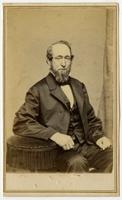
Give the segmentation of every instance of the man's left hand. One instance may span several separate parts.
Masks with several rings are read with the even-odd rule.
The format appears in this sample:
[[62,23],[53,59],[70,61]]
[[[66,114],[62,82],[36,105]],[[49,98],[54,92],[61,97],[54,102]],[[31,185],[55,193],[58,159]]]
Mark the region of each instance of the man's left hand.
[[101,148],[104,150],[109,147],[111,146],[111,142],[110,139],[104,136],[104,137],[101,138],[96,141],[96,144]]

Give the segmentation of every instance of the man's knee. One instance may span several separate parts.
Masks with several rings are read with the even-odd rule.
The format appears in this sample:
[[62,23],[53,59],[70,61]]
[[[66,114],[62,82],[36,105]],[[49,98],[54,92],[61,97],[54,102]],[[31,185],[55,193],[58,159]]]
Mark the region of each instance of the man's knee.
[[110,164],[113,163],[113,148],[111,147],[108,148],[103,151],[103,156],[105,161]]
[[56,160],[56,166],[59,171],[64,172],[87,172],[88,170],[88,163],[87,159],[85,159],[83,155],[78,153],[73,150],[68,150],[70,151],[64,151],[59,155],[58,156]]
[[103,171],[106,172],[112,172],[113,166],[113,148],[111,147],[107,149],[106,152],[106,163],[108,163],[106,166],[105,170]]
[[87,172],[88,170],[88,164],[87,160],[83,157],[79,155],[76,155],[66,161],[66,167],[68,172]]
[[98,167],[98,172],[112,172],[113,164],[113,148],[111,147],[108,148],[100,152],[96,155],[96,159],[94,159],[94,167],[95,165],[97,169]]

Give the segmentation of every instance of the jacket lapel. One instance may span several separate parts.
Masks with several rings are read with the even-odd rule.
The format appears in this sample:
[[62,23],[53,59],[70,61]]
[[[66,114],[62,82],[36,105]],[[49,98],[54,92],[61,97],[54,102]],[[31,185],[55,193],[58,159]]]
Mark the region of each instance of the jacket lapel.
[[53,97],[57,99],[62,103],[64,104],[62,105],[66,105],[65,106],[69,111],[69,102],[66,96],[62,90],[61,90],[60,86],[56,83],[55,79],[51,73],[50,72],[46,78],[47,83],[50,91],[50,93]]
[[76,99],[77,104],[79,109],[79,111],[83,125],[84,130],[85,134],[86,132],[85,137],[87,141],[88,124],[85,122],[87,122],[86,113],[86,106],[84,104],[84,96],[81,84],[76,81],[75,79],[71,78],[71,85],[74,95]]
[[75,79],[71,78],[70,81],[73,93],[75,97],[79,110],[82,120],[83,122],[84,120],[83,115],[83,111],[84,97],[83,92],[81,86]]

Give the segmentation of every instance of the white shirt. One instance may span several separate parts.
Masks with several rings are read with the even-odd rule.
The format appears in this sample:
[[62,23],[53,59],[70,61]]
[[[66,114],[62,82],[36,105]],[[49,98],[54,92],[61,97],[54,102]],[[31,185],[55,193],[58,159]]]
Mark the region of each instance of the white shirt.
[[71,109],[74,103],[74,98],[70,85],[63,85],[65,86],[61,86],[61,88],[67,97],[70,103]]

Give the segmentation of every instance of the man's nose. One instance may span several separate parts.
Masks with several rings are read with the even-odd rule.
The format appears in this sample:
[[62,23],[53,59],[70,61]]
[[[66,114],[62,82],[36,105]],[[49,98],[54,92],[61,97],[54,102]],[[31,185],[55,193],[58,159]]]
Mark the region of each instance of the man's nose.
[[64,68],[66,65],[65,59],[63,57],[61,64],[62,67]]

